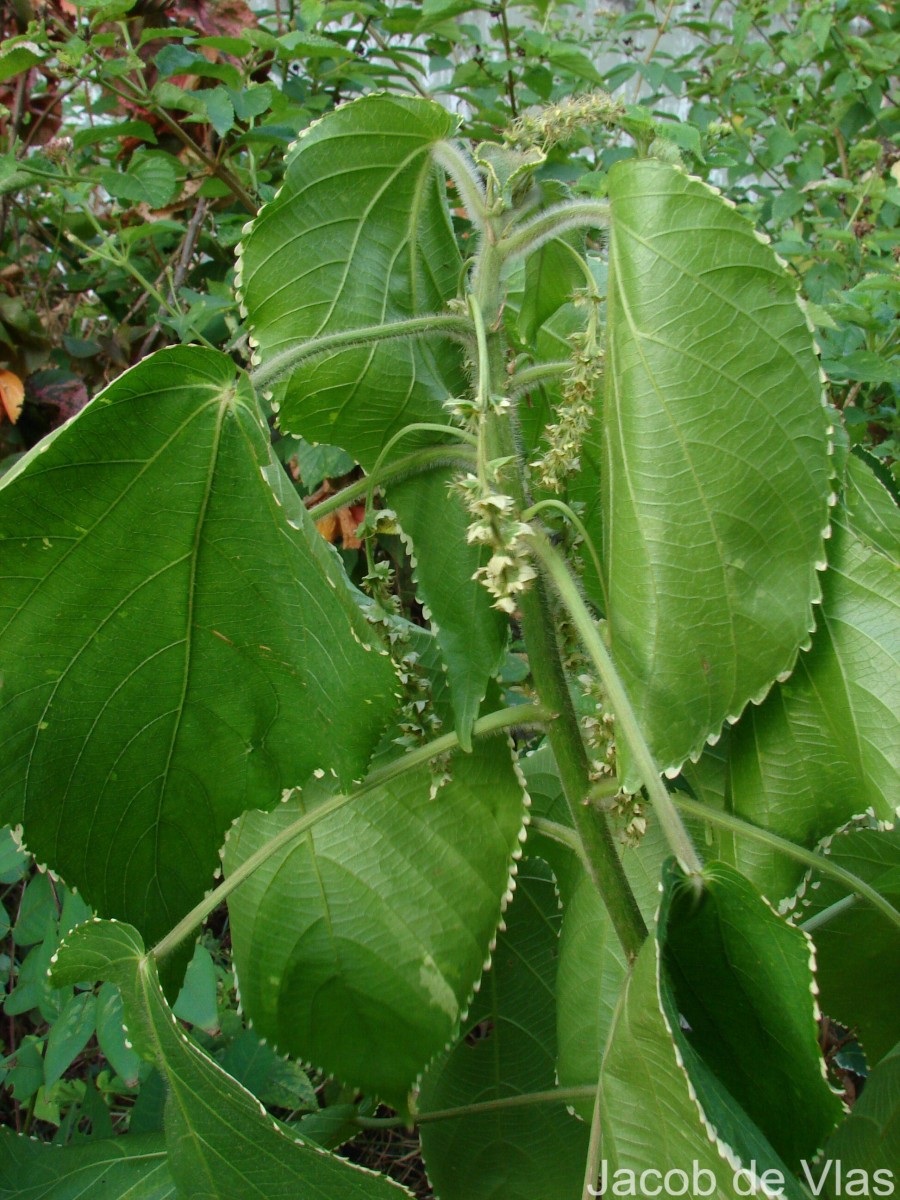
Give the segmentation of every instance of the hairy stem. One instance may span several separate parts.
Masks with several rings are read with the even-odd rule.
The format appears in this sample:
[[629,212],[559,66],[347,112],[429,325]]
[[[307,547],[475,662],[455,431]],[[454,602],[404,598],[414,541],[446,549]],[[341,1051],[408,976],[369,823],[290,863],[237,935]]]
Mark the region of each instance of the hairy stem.
[[560,381],[571,370],[572,364],[570,359],[543,362],[516,370],[508,382],[507,394],[513,397],[545,384]]
[[517,227],[498,244],[498,249],[504,260],[528,255],[547,242],[556,238],[570,229],[605,227],[609,222],[609,210],[607,204],[585,200],[581,201],[567,201],[547,208]]
[[601,588],[603,592],[605,609],[609,609],[605,580],[598,553],[590,536],[584,524],[568,504],[560,500],[552,498],[546,498],[532,506],[522,514],[523,521],[529,521],[540,512],[548,509],[558,511],[569,520],[581,537],[590,556]]
[[[179,946],[225,898],[239,886],[273,854],[323,819],[345,806],[358,800],[390,781],[426,764],[434,757],[459,748],[458,735],[453,731],[408,752],[400,758],[375,770],[352,792],[332,796],[276,834],[250,856],[184,917],[150,952],[158,962]],[[475,721],[472,732],[476,736],[489,736],[510,728],[545,724],[550,718],[548,711],[537,705],[521,705],[499,710]]]
[[[557,715],[547,732],[587,871],[607,907],[615,931],[629,960],[635,958],[648,932],[626,877],[604,815],[586,802],[591,783],[588,757],[570,695],[555,630],[554,616],[544,581],[540,577],[520,597],[522,627],[534,683],[542,704]],[[502,258],[497,248],[484,243],[473,277],[473,300],[480,308],[486,332],[486,347],[491,391],[504,395],[506,375],[500,318],[501,309],[500,280]],[[509,460],[502,484],[522,509],[527,506],[523,464],[515,442],[509,414],[491,412],[485,431],[488,457],[495,461]]]
[[474,463],[474,453],[464,446],[448,445],[435,445],[412,452],[387,464],[380,471],[375,470],[313,506],[310,510],[310,515],[317,520],[351,504],[367,495],[370,486],[378,487],[390,482],[411,477],[445,465],[465,467]]
[[670,797],[678,807],[690,815],[707,821],[711,824],[743,835],[782,853],[830,878],[846,887],[848,891],[866,900],[879,911],[896,927],[900,929],[900,912],[872,886],[837,864],[827,855],[810,850],[740,818],[689,798],[680,792],[676,792]]
[[269,358],[249,373],[251,380],[256,388],[271,387],[291,373],[300,363],[319,356],[359,346],[364,346],[383,341],[403,339],[420,336],[472,333],[470,322],[461,316],[438,313],[370,326],[366,326],[322,335],[290,346]]
[[566,564],[542,534],[534,533],[529,540],[537,558],[548,575],[577,628],[582,641],[600,676],[616,718],[618,730],[629,748],[670,847],[687,873],[699,880],[702,874],[702,864],[659,773],[627,694],[594,618],[588,609]]
[[487,211],[483,186],[473,161],[462,145],[456,142],[445,141],[437,144],[433,151],[433,157],[454,183],[459,198],[469,218],[483,236],[489,237],[491,233]]

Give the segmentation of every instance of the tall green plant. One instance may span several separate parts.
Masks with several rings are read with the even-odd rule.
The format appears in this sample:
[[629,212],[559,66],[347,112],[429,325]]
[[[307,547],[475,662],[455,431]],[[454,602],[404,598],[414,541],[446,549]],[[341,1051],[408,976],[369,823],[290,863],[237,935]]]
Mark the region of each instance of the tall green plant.
[[[830,457],[833,437],[807,321],[780,263],[746,220],[705,185],[656,158],[633,159],[610,172],[608,202],[568,198],[540,181],[541,147],[459,143],[453,118],[433,103],[380,93],[339,108],[305,132],[289,155],[282,188],[245,233],[238,285],[254,351],[247,373],[214,349],[181,346],[146,358],[15,466],[0,487],[3,588],[2,817],[98,911],[55,955],[54,982],[112,981],[120,986],[131,1043],[168,1081],[164,1140],[120,1150],[113,1185],[188,1196],[371,1196],[392,1186],[318,1150],[299,1126],[277,1121],[175,1024],[162,986],[175,981],[174,955],[225,899],[246,1015],[281,1050],[394,1107],[396,1121],[422,1125],[425,1160],[443,1197],[575,1198],[613,1171],[708,1171],[719,1197],[764,1193],[777,1172],[787,1195],[802,1198],[811,1163],[844,1114],[819,1050],[811,936],[773,907],[791,899],[802,916],[803,870],[828,881],[830,904],[809,918],[815,940],[861,921],[875,951],[893,947],[900,921],[887,880],[896,844],[881,828],[893,815],[881,761],[898,764],[896,507],[862,462]],[[276,409],[282,431],[344,447],[369,474],[328,506],[366,498],[367,597],[352,587],[270,451],[259,397]],[[24,1162],[58,1186],[104,1167],[75,1149],[47,1160],[7,1138],[4,1187]],[[416,605],[431,629],[408,622],[377,535],[400,527],[413,564]],[[531,670],[525,701],[502,707],[496,683],[512,618]],[[862,1041],[872,1065],[897,1038],[888,1005],[866,1004]],[[855,818],[868,826],[862,867],[819,842]],[[856,785],[835,796],[823,745],[855,772]],[[834,988],[843,1023],[855,1021],[853,990]],[[585,235],[603,229],[608,253],[586,252]],[[743,791],[750,745],[762,769]],[[575,282],[561,289],[557,264],[571,262]],[[849,1170],[857,1140],[837,1134]],[[466,218],[452,221],[447,179]],[[220,850],[226,877],[210,891]]]

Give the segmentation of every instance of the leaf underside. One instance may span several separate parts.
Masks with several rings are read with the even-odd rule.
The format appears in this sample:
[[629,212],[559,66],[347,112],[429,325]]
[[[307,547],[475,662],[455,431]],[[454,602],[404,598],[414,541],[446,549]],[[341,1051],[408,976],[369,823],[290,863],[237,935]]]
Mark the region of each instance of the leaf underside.
[[283,788],[302,782],[314,769],[333,770],[344,784],[362,775],[393,706],[394,671],[350,595],[336,555],[322,542],[270,451],[268,436],[245,378],[218,352],[183,347],[162,351],[132,368],[4,478],[0,494],[2,704],[1,711],[0,819],[25,825],[29,847],[101,911],[127,919],[155,940],[198,901],[210,885],[226,828],[243,810],[276,804]]
[[[894,818],[898,801],[897,780],[900,769],[900,574],[897,563],[860,538],[844,513],[834,516],[827,571],[811,650],[800,655],[791,679],[776,686],[759,709],[750,709],[732,733],[729,754],[734,813],[809,848],[867,809],[888,822]],[[775,902],[793,893],[804,870],[798,864],[747,839],[735,838],[740,868]],[[884,493],[886,523],[900,524],[894,502]]]
[[[464,269],[449,218],[444,177],[433,161],[435,145],[453,135],[457,120],[436,104],[419,99],[378,94],[361,98],[328,115],[303,134],[293,150],[281,190],[256,219],[241,250],[240,293],[251,326],[257,357],[264,366],[285,361],[285,378],[275,388],[282,428],[311,440],[342,445],[367,470],[371,471],[388,440],[415,422],[450,424],[444,401],[467,388],[459,346],[445,337],[394,340],[312,358],[291,367],[286,358],[292,346],[326,335],[442,311],[459,290]],[[464,539],[468,518],[462,505],[445,494],[443,473],[410,478],[389,493],[418,564],[418,595],[433,615],[452,688],[457,729],[465,748],[490,676],[497,670],[506,628],[484,588],[470,578],[483,559]],[[436,439],[434,434],[411,435],[397,445],[397,454]]]
[[109,1138],[63,1147],[39,1141],[5,1129],[0,1131],[0,1200],[81,1200],[85,1197],[102,1195],[105,1200],[176,1200],[176,1188],[169,1172],[164,1138],[159,1134],[137,1134],[122,1138]]
[[[292,1054],[403,1108],[409,1089],[430,1058],[445,1046],[480,975],[497,927],[524,816],[524,795],[504,739],[477,743],[472,753],[453,757],[450,778],[432,797],[433,776],[428,766],[402,776],[322,820],[263,864],[229,899],[235,965],[244,1008],[258,1033]],[[224,862],[226,875],[269,838],[317,802],[312,792],[267,814],[248,813],[229,835]]]
[[[701,751],[705,741],[790,668],[812,625],[811,605],[820,592],[814,565],[823,561],[829,474],[821,390],[812,339],[787,274],[744,218],[705,185],[656,160],[633,160],[614,166],[609,183],[611,220],[603,474],[604,554],[613,653],[661,769],[673,770]],[[638,783],[632,769],[626,768],[628,786]]]

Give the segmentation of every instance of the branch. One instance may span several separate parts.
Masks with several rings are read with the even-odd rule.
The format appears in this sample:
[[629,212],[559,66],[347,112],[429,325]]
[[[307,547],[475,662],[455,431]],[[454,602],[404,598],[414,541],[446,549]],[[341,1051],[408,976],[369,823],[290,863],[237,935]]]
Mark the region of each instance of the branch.
[[437,334],[471,334],[471,323],[463,317],[450,314],[429,314],[424,316],[334,332],[294,344],[274,355],[250,373],[251,382],[259,389],[271,387],[292,372],[299,364],[312,358],[350,348],[370,345],[377,342]]

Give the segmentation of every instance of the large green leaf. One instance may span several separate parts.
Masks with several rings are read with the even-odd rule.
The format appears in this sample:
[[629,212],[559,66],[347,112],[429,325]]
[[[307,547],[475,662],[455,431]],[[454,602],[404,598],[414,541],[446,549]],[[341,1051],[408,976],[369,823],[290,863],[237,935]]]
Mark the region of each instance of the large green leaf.
[[1,819],[24,823],[29,848],[82,891],[95,909],[131,920],[151,939],[163,935],[209,888],[227,825],[248,807],[267,807],[316,769],[333,770],[345,785],[362,774],[393,706],[394,673],[353,601],[336,556],[322,541],[270,452],[268,436],[246,380],[226,356],[206,349],[179,347],[157,353],[120,377],[70,423],[19,462],[0,487],[3,594],[0,631],[3,677],[0,788]]
[[[370,471],[388,440],[412,422],[450,423],[443,401],[466,388],[459,347],[445,337],[393,340],[314,357],[291,365],[290,347],[330,334],[437,312],[459,291],[464,269],[449,218],[443,174],[433,160],[435,145],[453,135],[458,121],[439,106],[425,100],[380,94],[362,98],[331,113],[304,132],[290,156],[282,188],[256,219],[241,249],[240,293],[263,369],[279,364],[277,393],[282,428],[315,441],[340,444]],[[462,505],[446,496],[444,474],[411,478],[388,494],[418,562],[418,594],[431,611],[453,687],[456,725],[465,746],[488,680],[499,662],[505,626],[486,592],[471,576],[485,557],[464,541],[468,517]],[[421,433],[398,444],[397,454],[414,447],[424,437]]]
[[825,414],[812,339],[791,280],[748,222],[708,187],[658,160],[629,160],[610,171],[610,270],[607,319],[608,349],[604,411],[604,552],[612,649],[661,769],[676,769],[752,699],[760,700],[777,677],[790,669],[813,624],[811,605],[820,593],[815,567],[823,564],[829,476]]
[[[815,1183],[825,1174],[825,1194],[834,1200],[849,1193],[849,1188],[859,1187],[860,1176],[849,1176],[848,1172],[867,1172],[874,1194],[889,1196],[895,1185],[900,1164],[900,1043],[898,1043],[869,1077],[862,1095],[856,1101],[850,1115],[828,1142],[816,1167],[810,1170]],[[840,1164],[841,1179],[837,1178],[836,1164]]]
[[612,1169],[691,1170],[693,1162],[713,1173],[721,1198],[734,1196],[734,1168],[781,1171],[787,1197],[803,1196],[796,1178],[804,1158],[812,1158],[841,1115],[841,1103],[825,1082],[817,1040],[809,945],[804,935],[774,914],[743,876],[719,863],[707,871],[704,891],[699,898],[674,865],[667,868],[657,936],[642,949],[614,1024],[603,1062],[601,1097],[604,1151]]
[[101,1196],[106,1200],[176,1200],[176,1188],[168,1168],[165,1140],[160,1134],[129,1135],[124,1137],[100,1139],[64,1147],[17,1135],[10,1130],[0,1130],[0,1200],[83,1200],[87,1197]]
[[154,959],[146,954],[139,934],[132,926],[106,921],[95,921],[79,927],[59,950],[53,974],[58,986],[101,977],[120,985],[130,1037],[139,1053],[156,1064],[166,1077],[165,1134],[169,1170],[181,1196],[197,1200],[335,1200],[385,1200],[409,1194],[403,1188],[300,1141],[292,1129],[274,1122],[254,1096],[223,1071],[181,1029],[162,995]]
[[[851,907],[833,912],[827,921],[814,929],[821,1008],[829,1017],[857,1031],[870,1065],[874,1065],[900,1038],[900,931],[867,902],[857,900]],[[900,904],[900,828],[888,830],[850,829],[835,836],[826,850],[829,858],[873,886],[896,906]],[[814,876],[804,884],[798,919],[814,919],[846,897],[846,890],[829,878]]]
[[[554,1088],[556,1047],[554,991],[559,913],[553,882],[545,865],[532,859],[520,869],[515,896],[487,972],[453,1048],[430,1067],[423,1080],[418,1107],[421,1114]],[[442,1200],[580,1200],[589,1130],[566,1113],[563,1105],[538,1105],[479,1113],[421,1124],[422,1151],[431,1182]]]
[[[862,542],[840,514],[835,517],[817,629],[809,652],[801,655],[789,680],[777,686],[759,709],[749,709],[733,732],[730,748],[731,789],[735,813],[808,848],[869,808],[883,819],[892,820],[897,803],[897,780],[900,767],[900,567],[877,550]],[[750,840],[736,838],[740,865],[775,902],[793,892],[803,871],[795,862]]]
[[[434,778],[428,766],[399,777],[324,819],[269,859],[229,898],[232,940],[242,1002],[258,1033],[287,1051],[402,1108],[416,1076],[451,1037],[480,974],[497,927],[524,816],[524,795],[504,740],[490,740],[451,760],[451,779],[433,793]],[[247,813],[230,834],[224,861],[226,875],[306,808],[313,809],[319,798],[311,789],[269,814]]]
[[[267,366],[282,360],[291,347],[323,335],[439,311],[459,289],[462,263],[450,223],[443,178],[433,159],[435,145],[453,136],[458,120],[437,104],[413,98],[378,94],[359,99],[327,115],[304,132],[289,155],[283,184],[276,198],[262,209],[242,244],[239,287],[259,359]],[[292,369],[285,359],[286,380],[278,387],[283,427],[315,440],[342,445],[369,469],[388,438],[413,421],[447,419],[440,404],[461,383],[459,350],[445,339],[407,339],[355,348],[307,360]]]

